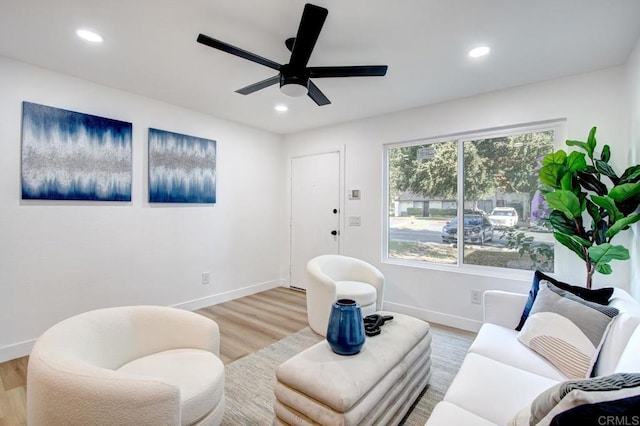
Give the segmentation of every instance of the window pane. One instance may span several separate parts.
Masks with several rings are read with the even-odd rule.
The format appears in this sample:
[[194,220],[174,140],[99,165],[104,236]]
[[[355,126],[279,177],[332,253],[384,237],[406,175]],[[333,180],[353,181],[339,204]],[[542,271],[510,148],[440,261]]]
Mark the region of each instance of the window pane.
[[444,142],[388,149],[389,204],[390,208],[389,215],[388,256],[392,258],[424,261],[437,263],[458,264],[456,225],[449,224],[456,214],[458,164],[457,159],[457,141]]
[[464,153],[464,229],[465,233],[463,263],[478,265],[531,270],[536,269],[553,272],[553,234],[545,225],[546,208],[539,194],[537,171],[542,157],[553,150],[553,131],[544,131],[517,135],[465,141],[463,145]]

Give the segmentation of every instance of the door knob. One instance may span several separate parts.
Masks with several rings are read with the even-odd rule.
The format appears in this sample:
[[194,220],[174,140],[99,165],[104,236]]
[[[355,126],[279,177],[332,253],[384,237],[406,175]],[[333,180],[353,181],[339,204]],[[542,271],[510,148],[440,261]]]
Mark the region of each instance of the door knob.
[[332,230],[331,233],[331,235],[335,236],[338,235],[338,231],[336,230]]
[[333,209],[333,213],[336,214],[338,213],[338,210],[337,209]]

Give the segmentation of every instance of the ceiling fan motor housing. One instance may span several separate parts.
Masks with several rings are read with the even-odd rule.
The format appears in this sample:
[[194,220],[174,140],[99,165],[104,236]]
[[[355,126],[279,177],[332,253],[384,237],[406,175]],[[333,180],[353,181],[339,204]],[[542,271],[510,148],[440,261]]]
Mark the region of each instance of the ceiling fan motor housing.
[[280,78],[280,89],[283,94],[293,97],[299,97],[307,95],[309,82],[309,72],[305,69],[293,71],[291,65],[287,64],[281,67]]

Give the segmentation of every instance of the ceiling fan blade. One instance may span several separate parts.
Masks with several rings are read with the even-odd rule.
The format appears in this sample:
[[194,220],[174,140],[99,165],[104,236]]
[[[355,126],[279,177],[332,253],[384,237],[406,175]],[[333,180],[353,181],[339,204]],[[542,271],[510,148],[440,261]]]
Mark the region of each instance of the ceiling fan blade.
[[327,9],[311,4],[306,4],[303,13],[293,47],[290,61],[290,65],[296,69],[301,69],[306,67],[328,13]]
[[279,71],[281,66],[281,65],[275,62],[229,44],[202,34],[198,35],[197,42],[205,45],[231,54],[251,61],[268,67]]
[[330,100],[327,98],[313,82],[309,81],[308,92],[308,96],[319,106],[328,105],[326,104],[331,104]]
[[244,87],[240,89],[236,90],[236,93],[247,95],[252,93],[270,86],[279,82],[281,76],[277,75],[266,79],[248,86]]
[[310,77],[314,78],[351,77],[385,76],[388,66],[384,65],[372,65],[370,66],[337,66],[315,67],[309,67]]

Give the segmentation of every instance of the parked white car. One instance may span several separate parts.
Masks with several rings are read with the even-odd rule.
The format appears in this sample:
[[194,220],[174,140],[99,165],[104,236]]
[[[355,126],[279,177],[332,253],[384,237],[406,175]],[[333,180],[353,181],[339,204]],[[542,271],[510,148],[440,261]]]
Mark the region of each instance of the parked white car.
[[503,227],[515,227],[519,219],[517,211],[513,208],[509,207],[498,207],[493,209],[489,216],[489,219],[493,225],[493,226],[498,228]]

